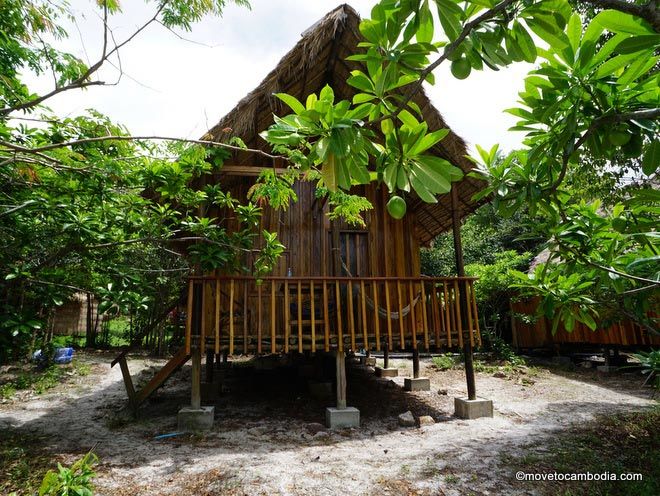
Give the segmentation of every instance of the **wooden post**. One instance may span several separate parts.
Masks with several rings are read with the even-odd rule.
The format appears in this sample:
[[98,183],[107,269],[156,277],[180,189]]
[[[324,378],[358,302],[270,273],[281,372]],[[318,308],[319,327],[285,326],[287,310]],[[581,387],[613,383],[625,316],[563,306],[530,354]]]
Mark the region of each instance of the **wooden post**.
[[383,351],[384,365],[383,369],[388,369],[389,367],[389,346],[387,340],[385,340]]
[[206,353],[206,365],[205,369],[206,375],[206,382],[209,383],[213,382],[214,368],[214,356],[215,356],[213,348],[207,348]]
[[191,400],[191,407],[198,410],[201,409],[201,350],[198,344],[195,344],[192,349],[191,355],[192,361],[192,377]]
[[420,367],[419,360],[419,353],[418,349],[414,348],[412,353],[413,367],[413,378],[417,379],[418,378],[419,378]]
[[338,220],[333,220],[331,223],[331,242],[332,250],[333,272],[333,276],[342,276],[341,254],[340,252],[341,248],[341,244]]
[[193,292],[193,313],[192,317],[191,340],[192,376],[191,395],[191,408],[196,409],[201,409],[201,341],[202,337],[203,305],[203,294],[204,288],[203,284],[195,284]]
[[[458,277],[465,277],[464,263],[460,230],[460,221],[457,192],[455,186],[451,188],[452,222],[453,240],[455,255],[456,271]],[[463,339],[463,347],[465,358],[465,367],[468,395],[468,400],[476,400],[476,389],[475,376],[473,362],[473,353],[471,339]],[[462,325],[460,326],[463,330],[468,327],[468,323],[467,310],[468,306],[467,293],[467,284],[465,280],[461,280],[459,284],[460,316],[456,316],[460,319]]]
[[345,351],[336,351],[336,382],[337,404],[337,409],[345,409],[347,404],[346,399],[346,381],[345,358]]
[[129,402],[132,408],[136,408],[135,401],[135,391],[134,387],[128,367],[125,356],[120,357],[119,363],[125,386],[129,398]]

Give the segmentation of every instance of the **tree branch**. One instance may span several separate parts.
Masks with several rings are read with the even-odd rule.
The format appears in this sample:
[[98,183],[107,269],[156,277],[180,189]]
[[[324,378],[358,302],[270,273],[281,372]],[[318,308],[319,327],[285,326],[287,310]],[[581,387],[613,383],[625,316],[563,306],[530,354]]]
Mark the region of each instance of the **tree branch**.
[[34,154],[61,148],[83,144],[108,141],[164,141],[179,142],[220,147],[236,151],[255,153],[271,159],[282,159],[288,161],[288,157],[278,155],[274,155],[258,149],[250,149],[211,140],[199,140],[183,138],[160,136],[119,136],[109,135],[105,136],[86,138],[59,143],[54,143],[34,148],[30,148],[4,141],[0,141],[0,146],[4,146],[8,150],[12,150],[24,153]]
[[573,149],[571,153],[564,153],[562,157],[562,168],[556,180],[544,191],[551,193],[557,190],[563,181],[567,173],[570,156],[583,145],[592,134],[600,127],[604,125],[618,123],[638,119],[649,119],[654,120],[660,118],[660,108],[649,109],[641,110],[619,114],[609,114],[596,118],[587,129],[574,144]]
[[138,28],[127,38],[123,42],[116,44],[112,50],[107,51],[108,39],[107,12],[107,8],[104,3],[104,10],[103,27],[104,31],[102,55],[100,59],[92,65],[78,78],[65,86],[57,87],[45,94],[17,105],[0,109],[0,116],[6,116],[12,112],[20,110],[26,110],[34,107],[60,93],[76,89],[80,89],[96,85],[104,85],[105,83],[101,81],[87,81],[91,76],[98,71],[103,64],[115,53],[124,46],[131,41],[150,25],[155,22],[162,11],[169,2],[169,0],[164,0],[155,13],[151,18]]
[[625,1],[626,0],[579,0],[579,2],[589,4],[599,8],[616,10],[620,12],[629,14],[643,19],[650,23],[656,32],[660,32],[660,13],[657,8],[656,0],[652,0],[647,3],[642,5]]
[[416,83],[407,91],[402,102],[398,106],[394,113],[389,117],[396,117],[408,104],[412,99],[422,88],[423,83],[428,75],[432,73],[443,61],[447,59],[472,31],[482,23],[491,19],[503,11],[509,6],[520,0],[504,0],[495,6],[466,24],[457,38],[446,46],[442,55],[436,60],[420,72],[420,76]]

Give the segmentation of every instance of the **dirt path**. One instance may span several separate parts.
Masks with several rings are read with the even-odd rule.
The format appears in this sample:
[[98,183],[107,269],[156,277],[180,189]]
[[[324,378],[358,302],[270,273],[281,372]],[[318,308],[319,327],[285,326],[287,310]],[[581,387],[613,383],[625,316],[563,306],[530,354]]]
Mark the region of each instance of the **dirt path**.
[[[566,371],[527,368],[517,372],[477,374],[478,394],[494,400],[496,417],[467,422],[452,417],[454,397],[466,394],[462,370],[438,371],[424,364],[423,372],[432,379],[431,392],[405,393],[399,386],[402,380],[376,380],[369,370],[354,368],[349,373],[349,404],[360,408],[363,420],[360,429],[332,432],[322,429],[323,406],[332,402],[312,399],[305,392],[301,380],[287,372],[246,378],[217,401],[215,429],[202,437],[179,436],[157,441],[155,435],[176,431],[176,410],[187,402],[188,368],[184,368],[147,405],[137,422],[127,423],[115,413],[126,401],[119,369],[109,369],[109,355],[84,355],[78,358],[92,364],[92,373],[41,395],[0,405],[0,428],[49,436],[44,449],[72,460],[93,446],[99,457],[97,492],[102,495],[219,494],[288,495],[393,494],[530,494],[518,488],[503,462],[503,456],[524,456],[526,445],[537,444],[574,423],[591,419],[594,415],[639,409],[655,404],[640,387],[639,377],[627,375],[601,376],[590,370]],[[431,415],[437,423],[420,428],[400,428],[396,416],[408,410],[418,415]],[[129,360],[133,376],[148,377],[151,368],[164,362],[137,357]],[[400,363],[402,376],[406,374],[406,363]]]

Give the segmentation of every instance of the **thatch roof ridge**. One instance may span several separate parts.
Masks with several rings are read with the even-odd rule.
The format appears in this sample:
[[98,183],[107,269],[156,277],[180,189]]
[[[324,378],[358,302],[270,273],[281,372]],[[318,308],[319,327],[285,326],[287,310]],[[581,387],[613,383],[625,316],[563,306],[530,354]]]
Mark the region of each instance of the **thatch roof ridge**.
[[[272,95],[280,90],[279,80],[291,78],[292,73],[307,70],[324,46],[324,41],[333,40],[338,29],[342,26],[350,15],[354,16],[359,19],[358,13],[348,4],[341,4],[303,32],[300,39],[296,44],[280,61],[277,65],[262,81],[256,88],[249,93],[211,129],[206,133],[202,139],[217,139],[228,133],[235,136],[242,136],[261,131],[253,128],[254,119],[248,119],[257,112],[260,97],[265,97],[281,110],[283,106],[277,99],[273,99]],[[305,63],[302,67],[292,64],[300,52],[305,54]],[[232,131],[225,131],[228,127]]]

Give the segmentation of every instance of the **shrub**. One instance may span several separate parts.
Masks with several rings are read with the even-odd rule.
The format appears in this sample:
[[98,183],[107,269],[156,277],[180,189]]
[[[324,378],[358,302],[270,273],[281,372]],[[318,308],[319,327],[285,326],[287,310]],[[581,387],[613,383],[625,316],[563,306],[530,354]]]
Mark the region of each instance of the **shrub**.
[[643,374],[649,374],[644,384],[650,384],[657,389],[660,389],[660,350],[653,350],[649,352],[640,352],[632,355],[639,360],[641,365]]
[[447,370],[451,369],[455,366],[456,362],[455,357],[450,353],[448,353],[443,355],[434,357],[432,359],[433,365],[440,370]]
[[92,478],[96,475],[92,467],[98,460],[97,456],[90,451],[80,459],[73,463],[70,468],[65,467],[58,463],[58,471],[50,470],[47,472],[42,482],[39,492],[39,496],[92,496],[94,487],[92,483]]

